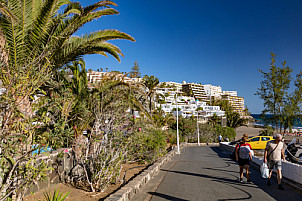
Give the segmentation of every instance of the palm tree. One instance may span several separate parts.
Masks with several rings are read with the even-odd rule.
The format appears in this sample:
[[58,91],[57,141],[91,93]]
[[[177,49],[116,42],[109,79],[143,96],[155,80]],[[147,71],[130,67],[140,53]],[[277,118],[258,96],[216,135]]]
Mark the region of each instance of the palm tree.
[[241,118],[239,113],[235,112],[231,112],[227,114],[227,126],[235,129],[240,126],[244,124],[245,122],[246,124],[247,119]]
[[[123,55],[118,47],[108,42],[109,40],[124,39],[134,41],[134,39],[129,35],[114,29],[97,31],[92,33],[81,36],[73,36],[82,26],[91,21],[105,16],[118,14],[118,11],[109,6],[117,6],[113,1],[99,1],[95,4],[84,7],[78,2],[71,2],[68,0],[29,0],[25,1],[7,0],[5,1],[1,0],[0,11],[2,5],[7,6],[7,10],[18,20],[11,20],[11,15],[0,15],[0,29],[3,33],[3,38],[5,38],[5,46],[3,51],[7,53],[7,64],[2,72],[6,74],[1,77],[4,87],[11,87],[14,82],[16,86],[23,86],[18,90],[12,90],[15,94],[13,99],[17,101],[16,105],[26,108],[31,108],[23,105],[30,104],[28,100],[33,93],[50,78],[52,70],[56,70],[60,69],[67,64],[80,58],[84,55],[91,54],[111,55],[119,61]],[[28,114],[28,111],[23,111],[24,114]]]
[[147,95],[149,98],[149,108],[151,114],[152,111],[152,98],[153,98],[156,86],[159,84],[159,79],[152,75],[152,76],[145,75],[143,79],[143,83],[148,90],[148,94]]
[[[121,50],[107,41],[117,39],[125,39],[135,41],[132,37],[125,33],[115,30],[102,30],[79,37],[72,35],[87,23],[103,16],[117,14],[119,12],[109,6],[117,6],[113,1],[101,1],[83,8],[78,2],[71,2],[67,0],[30,0],[23,4],[21,2],[13,0],[7,0],[9,8],[13,15],[20,19],[16,22],[12,22],[8,17],[4,15],[0,16],[1,21],[0,25],[7,40],[7,48],[9,51],[9,60],[11,66],[20,67],[25,67],[34,61],[38,58],[42,60],[43,64],[47,63],[53,67],[58,68],[87,54],[99,54],[103,55],[110,54],[120,61]],[[62,6],[66,6],[65,10],[61,13]]]
[[[8,59],[8,55],[6,51],[5,50],[5,46],[6,42],[5,37],[2,30],[0,28],[0,61],[6,64],[7,66]],[[0,0],[0,15],[8,17],[7,18],[7,20],[12,20],[10,21],[15,22],[17,20],[15,16],[11,13],[7,6],[7,2],[4,0]]]
[[80,98],[82,96],[83,98],[83,94],[87,92],[88,83],[85,66],[85,62],[82,60],[77,60],[79,61],[74,61],[66,67],[72,71],[72,73],[71,88],[75,96]]

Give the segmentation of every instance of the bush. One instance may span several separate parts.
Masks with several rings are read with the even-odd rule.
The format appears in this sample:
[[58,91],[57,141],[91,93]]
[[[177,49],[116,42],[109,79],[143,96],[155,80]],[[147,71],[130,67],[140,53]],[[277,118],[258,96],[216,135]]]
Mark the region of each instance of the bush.
[[266,126],[266,127],[259,131],[259,136],[273,136],[274,134],[274,128],[270,126]]
[[128,160],[136,161],[144,163],[151,163],[155,162],[158,158],[163,156],[166,152],[167,139],[164,131],[163,131],[159,129],[150,127],[151,128],[146,128],[141,131],[137,131],[133,133],[133,139],[129,147],[128,156]]
[[[179,131],[180,141],[191,142],[193,137],[196,136],[196,121],[193,117],[189,118],[187,118],[179,117],[179,126],[178,124]],[[178,123],[174,122],[171,127],[175,132],[176,133],[177,128],[177,124]]]
[[236,136],[236,133],[234,128],[228,127],[224,127],[220,125],[216,124],[215,127],[216,139],[218,139],[219,134],[221,135],[223,139],[228,138],[230,139],[228,140],[234,140]]

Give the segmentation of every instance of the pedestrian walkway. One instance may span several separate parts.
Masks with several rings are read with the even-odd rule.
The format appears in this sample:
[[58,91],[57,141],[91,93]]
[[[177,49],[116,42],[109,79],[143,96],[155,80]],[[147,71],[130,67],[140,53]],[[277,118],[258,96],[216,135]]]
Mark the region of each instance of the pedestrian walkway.
[[176,155],[171,162],[161,169],[160,173],[152,179],[147,186],[142,188],[138,194],[134,196],[132,200],[150,200],[155,201],[170,200],[183,201],[190,200],[194,201],[203,200],[226,200],[264,200],[266,201],[271,200],[302,201],[302,193],[286,185],[284,191],[278,190],[276,181],[274,179],[271,186],[266,186],[266,180],[262,179],[258,170],[251,169],[251,177],[253,184],[247,184],[245,178],[243,183],[238,183],[238,166],[229,157],[228,153],[219,149],[218,147],[212,147],[204,146],[202,147],[187,147],[183,149],[181,155]]

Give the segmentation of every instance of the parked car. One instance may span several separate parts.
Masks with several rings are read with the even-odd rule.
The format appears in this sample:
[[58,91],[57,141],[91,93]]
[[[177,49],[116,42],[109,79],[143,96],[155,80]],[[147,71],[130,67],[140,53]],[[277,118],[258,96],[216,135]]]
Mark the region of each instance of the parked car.
[[273,140],[273,136],[258,136],[250,138],[247,142],[251,145],[252,149],[265,149],[266,147],[267,142]]

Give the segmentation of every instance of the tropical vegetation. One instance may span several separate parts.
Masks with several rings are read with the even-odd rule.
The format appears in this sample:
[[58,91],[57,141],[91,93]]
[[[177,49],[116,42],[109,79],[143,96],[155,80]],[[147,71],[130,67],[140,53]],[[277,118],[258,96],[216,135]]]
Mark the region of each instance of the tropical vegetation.
[[[77,31],[86,24],[103,16],[119,14],[117,10],[112,7],[117,5],[112,1],[99,1],[85,7],[77,2],[66,0],[0,0],[0,49],[1,53],[0,62],[0,76],[2,92],[0,96],[0,115],[1,119],[0,132],[0,200],[22,200],[31,187],[46,178],[53,172],[56,161],[46,152],[42,153],[44,149],[56,150],[71,147],[74,167],[67,173],[65,181],[78,188],[93,192],[104,191],[110,184],[122,182],[120,177],[122,164],[128,162],[152,163],[165,154],[170,147],[176,143],[176,118],[173,114],[165,115],[161,108],[155,108],[155,101],[163,102],[166,96],[155,97],[155,89],[159,84],[159,79],[154,76],[145,75],[142,79],[142,83],[134,83],[124,82],[128,75],[132,78],[141,78],[139,66],[136,61],[130,73],[110,72],[106,67],[106,72],[100,81],[96,83],[88,83],[86,66],[83,56],[91,54],[112,55],[118,62],[123,54],[119,48],[111,43],[112,40],[121,39],[135,41],[133,37],[125,33],[114,29],[106,30],[101,30],[81,36],[76,36]],[[214,116],[208,125],[198,125],[195,117],[187,118],[179,117],[179,129],[182,142],[197,142],[197,125],[201,136],[201,142],[215,142],[219,134],[230,139],[234,138],[234,128],[241,123],[240,118],[232,113],[228,114],[232,122],[228,125],[233,128],[225,128],[220,125],[219,118]],[[46,199],[52,199],[63,200],[67,195],[61,195],[56,190],[52,197],[50,193],[45,195]],[[147,90],[142,89],[142,84]]]
[[[300,119],[301,115],[301,106],[302,100],[301,96],[302,92],[302,70],[297,74],[293,85],[291,84],[292,78],[291,74],[292,70],[288,65],[287,67],[286,61],[281,62],[281,67],[276,66],[276,55],[273,53],[271,53],[271,60],[270,67],[267,73],[262,70],[259,70],[263,78],[258,89],[256,93],[264,102],[264,109],[262,112],[262,117],[266,123],[273,123],[276,129],[279,129],[280,134],[284,130],[292,128],[296,120]],[[265,114],[272,114],[269,116]],[[294,89],[291,88],[294,87]]]

